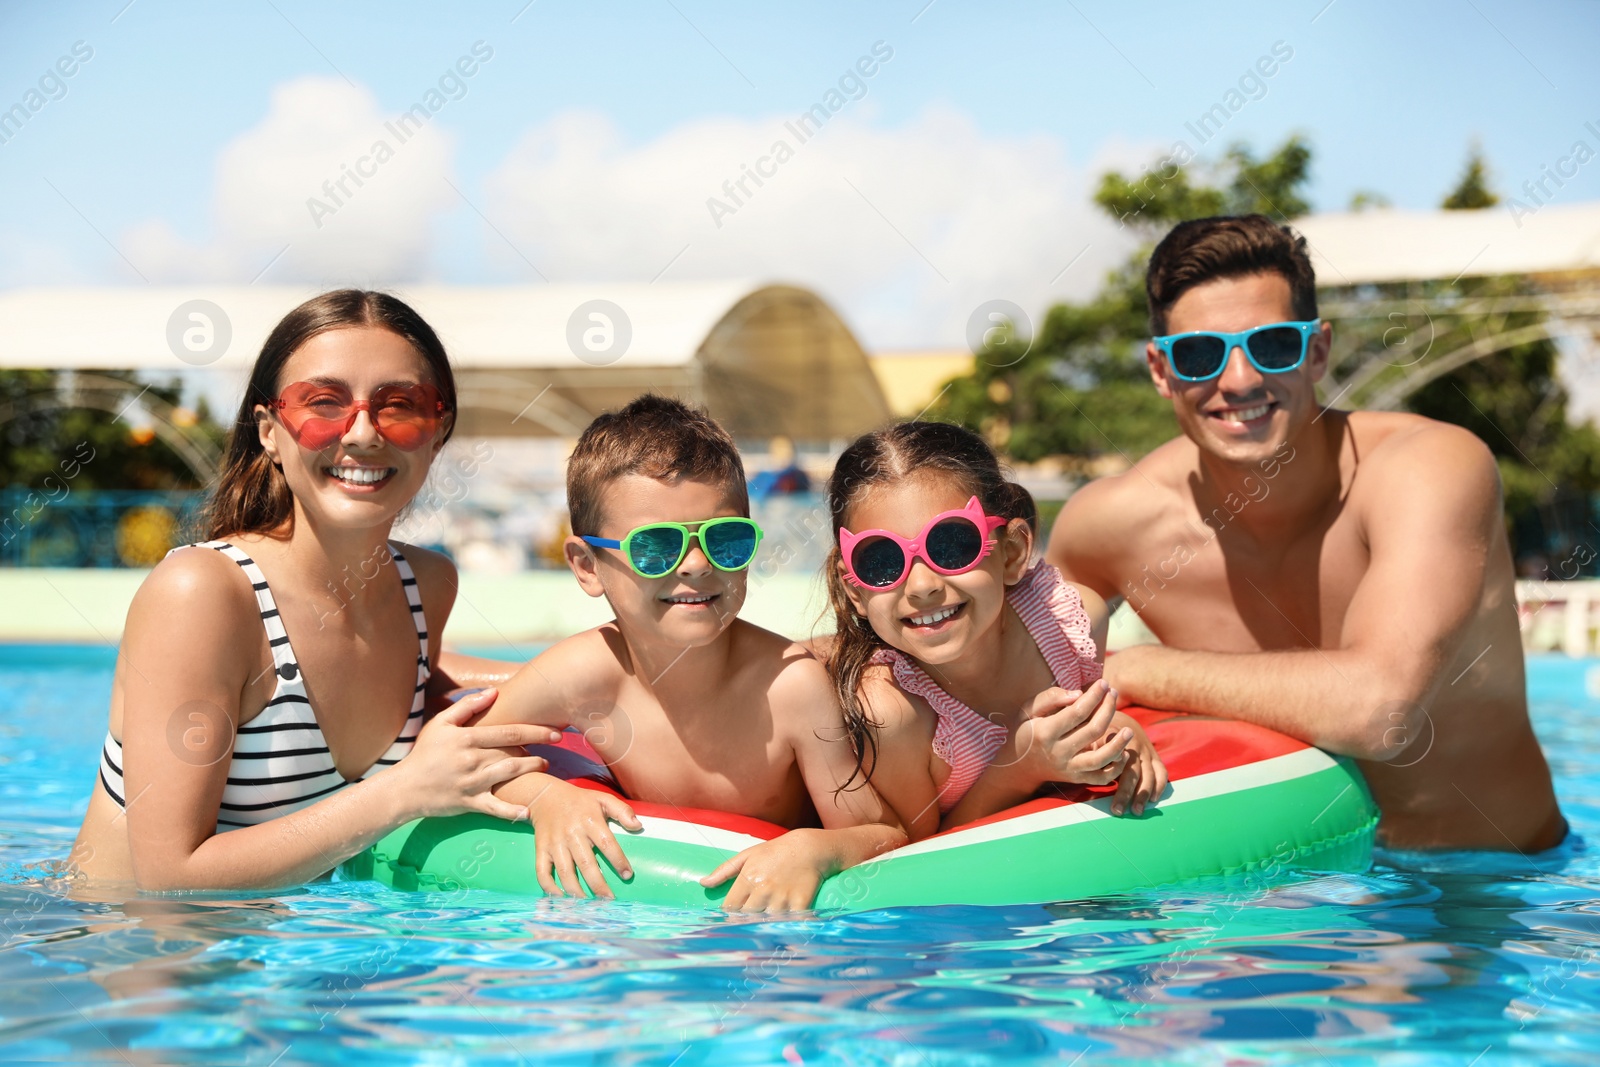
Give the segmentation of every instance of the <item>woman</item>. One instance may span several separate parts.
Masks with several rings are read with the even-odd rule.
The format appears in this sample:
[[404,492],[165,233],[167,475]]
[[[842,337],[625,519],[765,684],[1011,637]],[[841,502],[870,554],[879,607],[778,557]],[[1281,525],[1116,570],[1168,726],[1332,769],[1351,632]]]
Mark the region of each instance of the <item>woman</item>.
[[100,774],[72,857],[75,870],[93,881],[130,881],[151,890],[269,888],[314,879],[412,818],[474,810],[520,821],[527,813],[490,795],[493,785],[544,766],[542,759],[510,756],[500,748],[547,742],[559,735],[538,726],[471,727],[466,724],[493,701],[492,689],[462,701],[423,726],[423,700],[457,584],[453,566],[441,555],[388,541],[391,524],[420,488],[453,427],[455,386],[444,350],[431,328],[407,305],[385,294],[347,290],[321,294],[292,311],[272,330],[255,365],[231,435],[226,463],[207,514],[208,542],[174,551],[155,569],[133,599],[120,649]]

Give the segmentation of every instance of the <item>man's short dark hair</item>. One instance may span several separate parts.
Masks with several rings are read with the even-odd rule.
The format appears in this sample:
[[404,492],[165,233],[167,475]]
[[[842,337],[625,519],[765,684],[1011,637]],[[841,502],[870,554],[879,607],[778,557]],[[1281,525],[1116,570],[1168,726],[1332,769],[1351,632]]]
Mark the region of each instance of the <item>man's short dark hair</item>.
[[1273,272],[1280,274],[1290,285],[1293,318],[1303,321],[1317,318],[1315,278],[1303,236],[1261,214],[1241,216],[1218,216],[1183,222],[1173,228],[1157,246],[1148,265],[1146,282],[1151,330],[1157,337],[1167,333],[1167,315],[1183,293],[1196,286],[1215,279]]

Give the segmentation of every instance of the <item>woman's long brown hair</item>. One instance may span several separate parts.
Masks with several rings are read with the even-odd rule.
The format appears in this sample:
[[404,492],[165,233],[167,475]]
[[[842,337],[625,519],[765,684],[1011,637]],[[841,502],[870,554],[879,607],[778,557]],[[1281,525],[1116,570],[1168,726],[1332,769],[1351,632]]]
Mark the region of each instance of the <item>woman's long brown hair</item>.
[[914,420],[860,436],[839,456],[827,488],[834,542],[824,566],[829,600],[835,618],[836,638],[827,662],[858,762],[846,788],[859,777],[868,779],[877,754],[877,726],[861,704],[861,680],[874,654],[888,646],[851,604],[841,571],[838,529],[849,528],[849,513],[856,502],[873,487],[936,473],[956,481],[964,494],[977,496],[985,512],[992,516],[1025,520],[1034,527],[1037,513],[1030,493],[1007,477],[990,445],[975,432],[954,424]]
[[291,355],[317,334],[336,329],[365,326],[385,329],[408,341],[429,366],[446,405],[445,441],[453,430],[457,388],[446,352],[433,329],[407,303],[381,292],[347,289],[322,293],[292,310],[273,328],[255,363],[230,433],[225,461],[215,490],[205,509],[202,525],[211,540],[241,533],[259,533],[286,538],[293,529],[293,498],[283,474],[262,447],[254,414],[257,405],[270,405],[280,389],[279,375]]

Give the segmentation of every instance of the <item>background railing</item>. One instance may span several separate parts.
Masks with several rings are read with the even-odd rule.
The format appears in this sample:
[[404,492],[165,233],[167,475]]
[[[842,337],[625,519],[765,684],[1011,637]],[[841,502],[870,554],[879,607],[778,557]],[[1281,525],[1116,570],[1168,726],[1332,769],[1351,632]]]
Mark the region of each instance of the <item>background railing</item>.
[[[206,494],[200,491],[87,490],[61,483],[58,488],[0,487],[0,567],[130,568],[151,567],[176,545],[200,539],[199,516]],[[437,493],[419,499],[401,516],[393,535],[398,539],[448,552],[466,570],[512,570],[561,568],[560,542],[566,531],[564,506],[544,495],[530,492],[497,504],[457,499]],[[757,578],[818,571],[832,542],[825,497],[817,493],[775,495],[752,500],[752,512],[767,534],[756,570]]]
[[193,491],[73,490],[63,482],[58,490],[11,487],[0,489],[0,566],[94,568],[154,566],[170,548],[192,539],[205,493]]
[[1595,610],[1600,607],[1600,580],[1580,579],[1564,581],[1521,580],[1516,583],[1519,616],[1524,648],[1529,651],[1559,651],[1575,657],[1594,655],[1599,650],[1600,623]]

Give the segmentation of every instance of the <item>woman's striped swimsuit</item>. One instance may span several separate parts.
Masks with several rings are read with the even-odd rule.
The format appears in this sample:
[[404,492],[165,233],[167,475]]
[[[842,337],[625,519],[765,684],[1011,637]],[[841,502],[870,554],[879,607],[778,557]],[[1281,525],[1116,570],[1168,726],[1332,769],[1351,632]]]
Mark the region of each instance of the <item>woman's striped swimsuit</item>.
[[[225,554],[242,568],[254,589],[276,669],[277,687],[260,714],[238,728],[217,823],[217,832],[259,824],[300,809],[351,784],[339,774],[306,693],[304,678],[270,589],[258,565],[242,551],[228,542],[213,541],[185,547],[206,547]],[[410,713],[395,741],[362,776],[361,781],[401,760],[412,748],[423,721],[425,688],[430,672],[426,623],[415,576],[404,557],[392,545],[388,546],[406,596],[419,643],[416,684]],[[126,807],[122,745],[108,732],[103,748],[100,775],[102,786],[119,807]]]
[[[1007,592],[1007,598],[1044,657],[1059,687],[1070,690],[1084,690],[1103,675],[1088,616],[1076,588],[1065,581],[1054,566],[1039,560]],[[935,754],[950,767],[949,776],[937,799],[942,813],[952,810],[985,769],[1008,736],[1006,728],[980,714],[943,690],[911,657],[895,649],[878,650],[871,662],[891,665],[898,688],[923,698],[938,716],[932,745]]]

